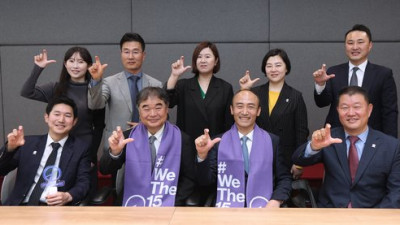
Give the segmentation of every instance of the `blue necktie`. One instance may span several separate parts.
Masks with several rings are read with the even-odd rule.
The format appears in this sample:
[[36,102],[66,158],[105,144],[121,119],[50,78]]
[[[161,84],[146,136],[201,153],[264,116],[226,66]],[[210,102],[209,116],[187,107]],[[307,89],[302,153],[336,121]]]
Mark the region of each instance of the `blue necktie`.
[[244,168],[247,174],[248,174],[249,170],[249,158],[248,160],[249,155],[247,146],[246,141],[247,143],[248,137],[246,136],[244,136],[241,138],[242,142],[242,150],[244,162]]
[[139,122],[139,118],[138,111],[136,105],[136,97],[139,92],[137,85],[139,78],[138,76],[133,75],[128,78],[131,80],[130,85],[130,90],[132,105],[132,122]]

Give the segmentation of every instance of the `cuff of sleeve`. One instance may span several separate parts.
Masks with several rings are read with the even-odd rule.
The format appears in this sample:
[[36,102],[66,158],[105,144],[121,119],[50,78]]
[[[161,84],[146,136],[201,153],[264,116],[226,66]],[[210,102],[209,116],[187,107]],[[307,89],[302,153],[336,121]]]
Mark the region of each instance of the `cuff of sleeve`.
[[309,141],[306,147],[306,149],[304,153],[304,156],[305,158],[310,157],[318,153],[320,151],[316,151],[312,150],[311,145],[311,141]]
[[111,149],[109,149],[109,154],[111,158],[117,160],[115,159],[119,159],[119,158],[122,154],[123,151],[121,151],[118,155],[114,155],[111,153]]
[[315,89],[317,94],[320,95],[322,93],[326,86],[326,82],[325,85],[321,86],[316,83],[315,84]]
[[197,162],[200,163],[204,161],[206,159],[201,159],[197,154]]
[[90,82],[90,86],[93,87],[97,85],[102,81],[100,80],[101,81],[97,81],[93,79],[91,79]]

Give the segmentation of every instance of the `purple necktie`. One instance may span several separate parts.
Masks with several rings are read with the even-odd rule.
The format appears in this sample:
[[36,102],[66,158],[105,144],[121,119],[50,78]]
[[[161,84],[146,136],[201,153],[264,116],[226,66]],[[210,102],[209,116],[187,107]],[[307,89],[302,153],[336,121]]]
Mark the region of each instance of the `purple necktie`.
[[354,180],[358,166],[359,162],[357,150],[355,143],[360,139],[356,136],[349,136],[350,144],[348,159],[350,171],[352,182],[354,182]]

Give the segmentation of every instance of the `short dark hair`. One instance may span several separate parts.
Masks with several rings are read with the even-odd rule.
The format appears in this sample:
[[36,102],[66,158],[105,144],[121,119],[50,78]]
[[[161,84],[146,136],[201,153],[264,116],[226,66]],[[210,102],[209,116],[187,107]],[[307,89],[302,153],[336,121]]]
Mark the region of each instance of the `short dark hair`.
[[363,96],[367,103],[368,105],[370,102],[369,97],[367,91],[364,89],[358,86],[346,86],[339,91],[338,96],[338,100],[337,105],[339,105],[339,100],[341,96],[346,95],[353,96],[351,95],[359,94]]
[[233,107],[233,103],[235,96],[242,92],[250,92],[256,96],[258,103],[258,108],[261,107],[260,104],[260,100],[258,96],[253,90],[249,89],[240,89],[242,90],[238,90],[237,93],[236,91],[232,98],[231,104]]
[[276,48],[277,49],[272,49],[267,52],[262,61],[261,70],[266,76],[266,69],[265,69],[267,62],[270,57],[277,56],[277,55],[281,57],[286,66],[287,71],[285,75],[287,75],[290,73],[291,69],[291,64],[288,56],[286,52],[282,49]]
[[345,41],[347,37],[347,36],[350,32],[357,31],[361,31],[366,33],[368,37],[370,42],[372,41],[372,35],[370,29],[366,26],[362,24],[355,24],[351,29],[346,32],[345,37]]
[[137,33],[125,33],[121,39],[120,42],[120,50],[122,50],[122,47],[125,42],[133,42],[133,41],[141,43],[142,51],[145,51],[145,43],[143,38]]
[[60,97],[56,97],[50,100],[46,108],[46,114],[49,115],[52,110],[53,109],[55,105],[62,104],[68,105],[73,109],[73,113],[74,119],[78,118],[78,110],[76,105],[74,101],[66,96],[58,96]]
[[205,41],[200,43],[199,43],[194,50],[192,57],[192,73],[196,74],[194,75],[199,75],[199,71],[196,64],[198,56],[203,49],[208,48],[212,51],[217,62],[213,69],[213,73],[217,73],[220,69],[221,60],[220,59],[218,50],[215,44],[211,42],[207,41]]
[[138,107],[142,102],[146,100],[151,96],[152,96],[156,97],[160,99],[165,103],[168,108],[169,104],[169,98],[167,92],[163,89],[159,87],[146,87],[142,89],[136,97],[136,103]]

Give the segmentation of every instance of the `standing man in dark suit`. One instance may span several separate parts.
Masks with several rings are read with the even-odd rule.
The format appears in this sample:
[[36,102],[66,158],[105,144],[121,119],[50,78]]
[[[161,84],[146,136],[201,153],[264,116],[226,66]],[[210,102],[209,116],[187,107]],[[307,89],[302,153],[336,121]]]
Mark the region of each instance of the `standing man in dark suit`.
[[167,121],[169,100],[166,91],[158,87],[148,87],[140,91],[137,97],[137,104],[139,111],[140,123],[132,129],[125,132],[123,132],[119,126],[111,135],[108,140],[110,148],[108,153],[102,155],[100,170],[105,174],[112,173],[118,170],[125,162],[125,177],[123,202],[123,206],[184,206],[188,198],[192,193],[195,185],[194,168],[195,152],[193,140],[176,126]]
[[392,70],[382,66],[370,63],[367,58],[372,48],[372,39],[370,30],[366,26],[357,24],[345,34],[345,51],[350,62],[331,67],[326,72],[326,67],[324,63],[321,68],[313,73],[315,84],[314,99],[318,107],[324,107],[330,105],[329,112],[326,119],[326,123],[330,123],[332,127],[340,126],[338,115],[336,110],[338,98],[338,93],[344,86],[359,86],[365,89],[368,93],[370,100],[373,105],[373,110],[369,119],[369,126],[374,129],[378,130],[397,138],[398,136],[398,116],[397,93],[396,85],[393,76]]
[[374,107],[370,102],[366,91],[360,87],[350,86],[340,90],[337,109],[342,126],[332,129],[328,123],[324,128],[313,132],[311,141],[298,148],[292,158],[296,164],[306,166],[322,162],[325,168],[325,175],[318,199],[319,207],[389,208],[400,208],[400,141],[368,126],[368,120]]
[[195,141],[197,152],[197,168],[196,172],[198,181],[201,185],[213,185],[216,192],[216,207],[241,207],[256,208],[260,207],[275,208],[279,208],[282,203],[289,198],[291,187],[291,178],[288,165],[285,161],[283,153],[278,147],[279,143],[279,137],[267,132],[256,125],[256,117],[260,115],[261,110],[258,97],[252,91],[246,90],[241,90],[234,95],[230,109],[235,121],[234,125],[220,137],[211,140],[208,129],[204,129],[204,134],[197,138]]
[[71,204],[75,204],[84,199],[89,189],[90,172],[90,158],[88,150],[89,144],[79,139],[69,135],[69,133],[78,120],[77,108],[74,102],[66,97],[60,97],[55,99],[48,104],[44,118],[49,128],[48,135],[24,136],[24,131],[22,125],[7,135],[8,143],[1,149],[0,164],[0,174],[5,175],[14,169],[18,168],[15,187],[6,201],[6,205],[44,205],[55,206]]

